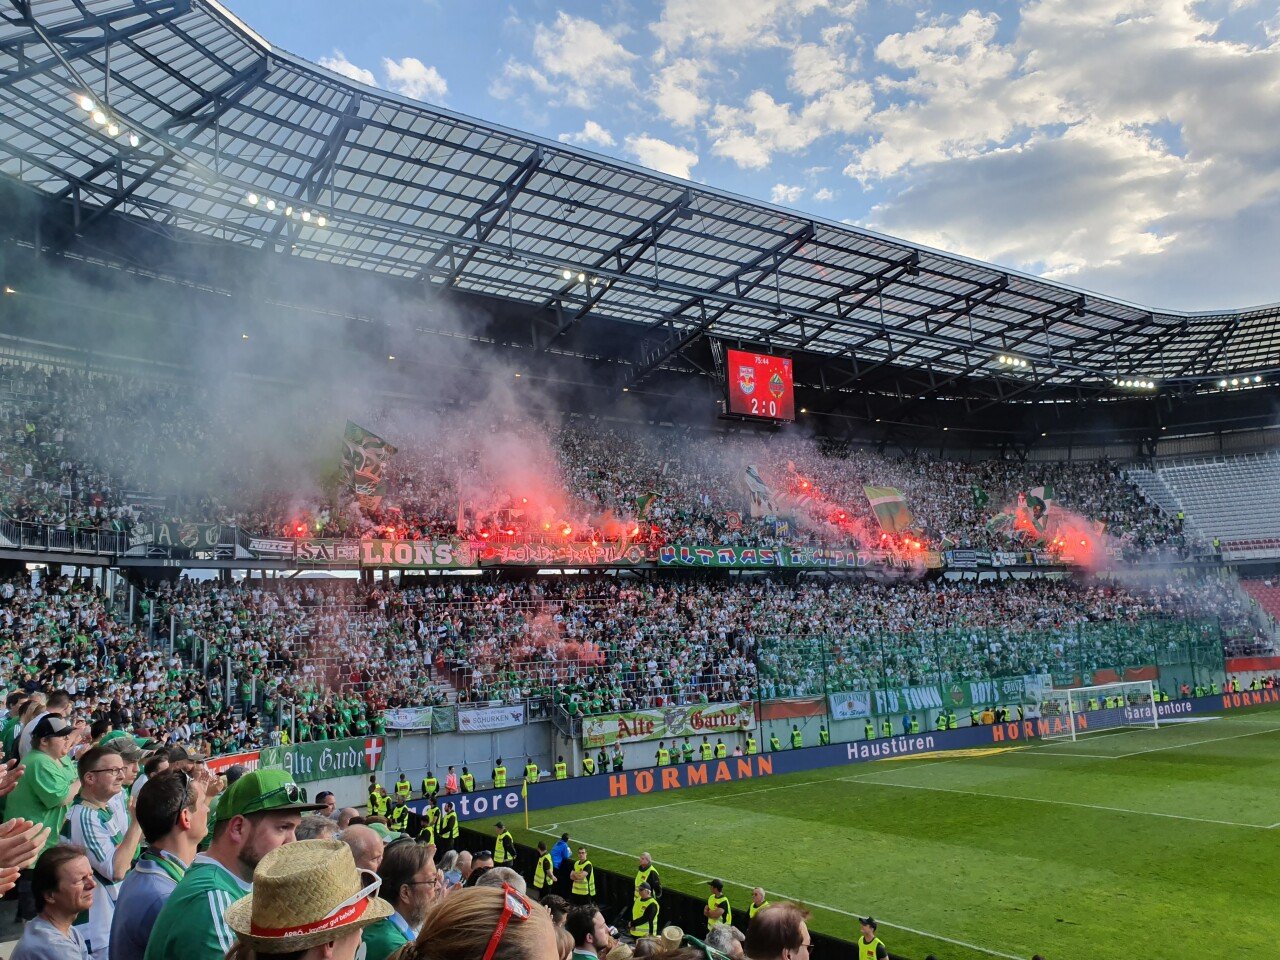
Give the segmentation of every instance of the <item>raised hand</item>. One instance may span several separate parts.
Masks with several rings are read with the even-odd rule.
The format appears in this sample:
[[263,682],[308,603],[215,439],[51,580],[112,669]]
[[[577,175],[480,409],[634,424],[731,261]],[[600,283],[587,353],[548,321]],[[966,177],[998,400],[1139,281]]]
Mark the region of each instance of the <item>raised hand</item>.
[[32,865],[43,849],[50,833],[50,829],[47,825],[39,824],[20,818],[13,818],[0,825],[0,871],[26,868]]
[[11,760],[0,766],[0,797],[6,796],[14,790],[19,780],[25,771],[25,767],[16,760]]

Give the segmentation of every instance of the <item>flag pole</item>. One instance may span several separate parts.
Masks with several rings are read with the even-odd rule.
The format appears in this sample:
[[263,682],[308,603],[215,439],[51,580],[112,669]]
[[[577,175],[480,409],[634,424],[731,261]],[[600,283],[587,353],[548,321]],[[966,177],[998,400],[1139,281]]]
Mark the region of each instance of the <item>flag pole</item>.
[[523,799],[525,828],[526,832],[530,829],[529,820],[528,795],[528,783],[527,778],[522,784],[521,794]]

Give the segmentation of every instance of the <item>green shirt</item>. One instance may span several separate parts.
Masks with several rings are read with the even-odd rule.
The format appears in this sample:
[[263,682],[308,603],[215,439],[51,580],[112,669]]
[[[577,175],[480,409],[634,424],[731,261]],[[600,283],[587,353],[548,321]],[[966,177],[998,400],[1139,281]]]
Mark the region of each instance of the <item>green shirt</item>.
[[365,960],[384,960],[401,947],[411,942],[393,922],[392,918],[388,917],[379,920],[365,928],[363,932],[363,941],[365,948]]
[[56,845],[70,805],[64,802],[72,784],[76,778],[76,767],[69,757],[59,761],[41,750],[31,749],[24,759],[25,772],[8,798],[5,807],[6,818],[22,817],[33,822],[49,826],[50,831],[44,850]]
[[251,892],[252,886],[231,873],[216,861],[201,853],[195,860],[175,889],[156,918],[145,955],[145,960],[222,960],[236,940],[236,935],[226,923],[225,914],[232,903]]

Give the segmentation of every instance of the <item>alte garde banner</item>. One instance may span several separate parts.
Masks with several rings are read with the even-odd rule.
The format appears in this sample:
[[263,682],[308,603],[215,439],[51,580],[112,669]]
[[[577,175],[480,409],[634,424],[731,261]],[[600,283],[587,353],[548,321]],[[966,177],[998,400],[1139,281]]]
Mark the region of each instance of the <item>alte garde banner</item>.
[[290,773],[293,780],[300,784],[366,774],[382,769],[385,742],[381,735],[332,741],[307,742],[285,746],[263,748],[260,752],[260,769],[282,769]]
[[757,727],[754,702],[735,703],[668,707],[594,716],[583,720],[582,736],[584,749],[616,744],[687,737],[752,730]]

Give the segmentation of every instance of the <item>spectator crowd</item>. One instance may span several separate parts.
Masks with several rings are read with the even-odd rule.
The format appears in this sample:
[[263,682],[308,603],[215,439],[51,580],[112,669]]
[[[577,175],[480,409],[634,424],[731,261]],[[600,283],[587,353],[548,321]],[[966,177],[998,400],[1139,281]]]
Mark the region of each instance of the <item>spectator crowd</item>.
[[[901,548],[904,540],[882,534],[863,491],[865,485],[900,489],[914,517],[913,542],[985,549],[1019,548],[1026,540],[992,518],[1015,509],[1022,495],[1040,486],[1054,491],[1054,505],[1104,526],[1115,547],[1127,555],[1186,555],[1197,547],[1182,531],[1182,523],[1147,503],[1114,463],[1028,463],[1004,459],[972,462],[884,454],[860,447],[790,434],[761,437],[679,426],[647,427],[570,416],[556,419],[491,415],[492,422],[476,423],[474,417],[444,417],[409,427],[377,407],[358,414],[398,448],[387,464],[383,496],[354,498],[337,480],[337,425],[319,420],[315,411],[293,411],[283,388],[255,384],[218,404],[201,384],[6,362],[0,365],[0,511],[12,519],[41,522],[62,530],[128,531],[141,521],[224,523],[261,537],[420,538],[463,536],[477,542],[596,542],[687,543],[744,546],[822,545]],[[266,408],[292,411],[288,429],[245,433]],[[753,466],[769,493],[752,508],[743,476]]]

